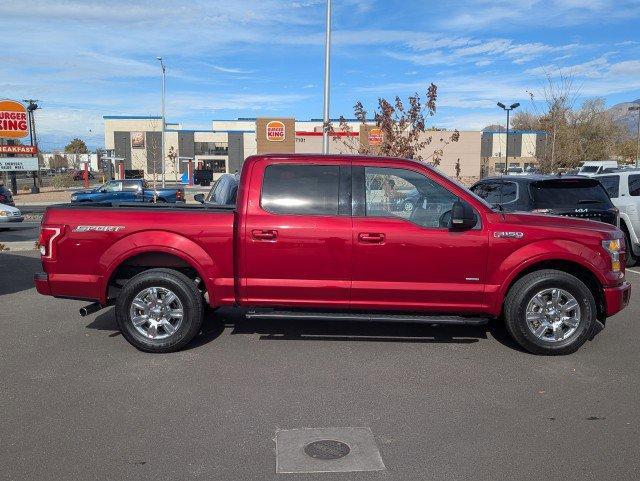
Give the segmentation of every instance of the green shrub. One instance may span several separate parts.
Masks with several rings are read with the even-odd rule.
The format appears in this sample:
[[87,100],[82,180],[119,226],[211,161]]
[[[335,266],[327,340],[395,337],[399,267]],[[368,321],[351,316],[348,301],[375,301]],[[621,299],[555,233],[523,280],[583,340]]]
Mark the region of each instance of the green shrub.
[[60,188],[67,188],[73,186],[75,182],[71,174],[58,174],[52,178],[51,183],[53,187]]

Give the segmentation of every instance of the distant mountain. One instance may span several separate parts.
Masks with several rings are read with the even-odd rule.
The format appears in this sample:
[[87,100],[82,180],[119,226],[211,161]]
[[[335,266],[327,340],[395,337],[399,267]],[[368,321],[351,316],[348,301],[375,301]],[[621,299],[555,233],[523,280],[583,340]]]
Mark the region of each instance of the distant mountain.
[[640,104],[640,99],[636,99],[634,102],[625,102],[614,105],[609,110],[615,120],[619,123],[623,125],[629,134],[630,137],[635,138],[637,132],[638,112],[634,111],[630,112],[627,109],[631,106]]

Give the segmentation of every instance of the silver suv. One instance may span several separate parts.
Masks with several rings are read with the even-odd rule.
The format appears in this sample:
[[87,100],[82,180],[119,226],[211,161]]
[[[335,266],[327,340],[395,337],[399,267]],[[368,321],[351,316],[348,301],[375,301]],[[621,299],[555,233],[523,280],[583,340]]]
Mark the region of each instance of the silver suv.
[[612,202],[620,212],[620,228],[625,232],[627,247],[627,265],[632,266],[636,265],[640,257],[640,169],[630,169],[628,170],[621,170],[595,176],[602,184],[611,198]]

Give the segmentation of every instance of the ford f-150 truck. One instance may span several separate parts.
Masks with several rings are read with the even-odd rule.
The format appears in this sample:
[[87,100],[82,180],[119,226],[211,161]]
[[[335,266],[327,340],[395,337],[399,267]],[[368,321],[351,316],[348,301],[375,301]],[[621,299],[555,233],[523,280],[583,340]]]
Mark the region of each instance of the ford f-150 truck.
[[[39,243],[44,272],[35,275],[35,285],[41,294],[94,301],[80,311],[85,315],[112,304],[123,336],[136,347],[147,352],[166,352],[181,349],[200,331],[206,307],[236,306],[247,307],[247,316],[266,320],[279,318],[415,322],[480,325],[492,319],[503,320],[510,335],[528,351],[541,354],[563,354],[575,351],[596,332],[596,325],[627,306],[631,288],[625,280],[625,246],[623,233],[615,226],[592,221],[540,214],[503,212],[424,163],[404,159],[350,156],[282,155],[249,156],[243,167],[235,206],[175,204],[96,204],[51,206],[44,213]],[[420,197],[409,210],[393,208],[401,198],[416,190]]]

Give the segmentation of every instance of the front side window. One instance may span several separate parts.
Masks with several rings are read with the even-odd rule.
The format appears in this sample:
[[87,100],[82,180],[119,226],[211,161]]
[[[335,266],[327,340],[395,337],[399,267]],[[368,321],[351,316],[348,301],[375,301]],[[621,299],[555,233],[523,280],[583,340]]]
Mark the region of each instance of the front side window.
[[632,196],[640,196],[640,175],[629,175],[628,179],[628,183],[629,193]]
[[270,212],[279,214],[334,215],[338,215],[339,179],[339,166],[275,164],[267,167],[264,172],[263,181],[261,203],[262,208]]
[[611,198],[615,198],[619,196],[619,175],[613,175],[611,176],[607,176],[599,177],[598,179],[601,183]]
[[445,227],[442,215],[451,210],[454,202],[460,199],[454,194],[422,174],[410,170],[389,168],[365,167],[365,194],[366,216],[373,217],[398,217],[426,227],[436,228]]
[[488,181],[477,184],[471,190],[487,202],[493,205],[510,203],[516,201],[518,197],[518,185],[514,182]]

